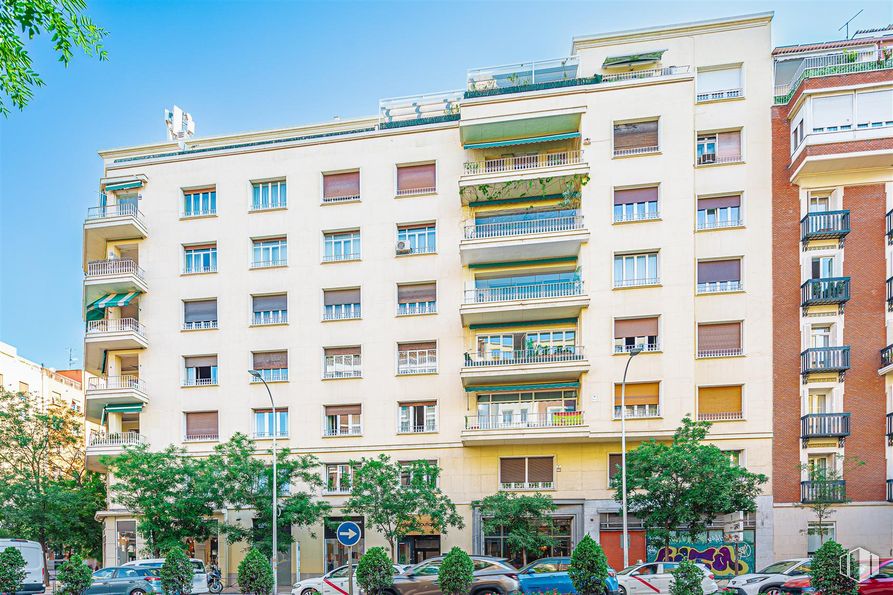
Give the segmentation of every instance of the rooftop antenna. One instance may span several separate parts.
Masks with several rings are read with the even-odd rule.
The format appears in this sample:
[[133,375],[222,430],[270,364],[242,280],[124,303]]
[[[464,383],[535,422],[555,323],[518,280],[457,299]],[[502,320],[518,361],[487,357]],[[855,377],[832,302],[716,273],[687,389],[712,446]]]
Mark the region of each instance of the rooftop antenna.
[[165,109],[164,114],[165,123],[167,127],[168,139],[177,141],[181,150],[185,148],[185,142],[195,134],[195,124],[191,115],[175,105],[171,110]]
[[850,40],[849,33],[849,24],[865,10],[861,8],[859,12],[858,12],[841,26],[838,30],[839,31],[845,28],[846,32],[845,39]]
[[74,369],[74,364],[79,361],[79,358],[75,357],[73,348],[69,347],[68,350],[68,369]]

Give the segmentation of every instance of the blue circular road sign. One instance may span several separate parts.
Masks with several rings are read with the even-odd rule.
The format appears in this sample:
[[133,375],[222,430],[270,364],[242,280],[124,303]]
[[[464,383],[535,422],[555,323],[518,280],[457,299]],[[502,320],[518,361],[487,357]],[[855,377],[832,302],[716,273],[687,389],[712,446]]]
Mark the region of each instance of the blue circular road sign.
[[356,545],[362,536],[360,527],[357,523],[350,521],[339,523],[336,534],[338,540],[343,546],[350,547]]

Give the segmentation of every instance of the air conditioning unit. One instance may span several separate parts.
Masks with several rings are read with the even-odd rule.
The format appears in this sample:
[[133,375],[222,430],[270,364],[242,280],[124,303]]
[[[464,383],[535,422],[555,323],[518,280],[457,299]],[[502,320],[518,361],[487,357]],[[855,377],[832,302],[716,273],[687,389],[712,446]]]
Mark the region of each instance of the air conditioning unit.
[[411,253],[412,249],[410,243],[404,240],[405,241],[398,241],[396,244],[396,254],[406,254]]

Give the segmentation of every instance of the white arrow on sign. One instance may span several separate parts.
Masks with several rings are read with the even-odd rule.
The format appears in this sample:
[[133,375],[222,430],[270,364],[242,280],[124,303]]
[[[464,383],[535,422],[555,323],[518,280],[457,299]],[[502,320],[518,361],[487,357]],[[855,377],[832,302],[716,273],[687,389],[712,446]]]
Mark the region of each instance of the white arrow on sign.
[[338,535],[346,536],[350,541],[357,534],[353,529],[349,528],[345,531],[341,531]]

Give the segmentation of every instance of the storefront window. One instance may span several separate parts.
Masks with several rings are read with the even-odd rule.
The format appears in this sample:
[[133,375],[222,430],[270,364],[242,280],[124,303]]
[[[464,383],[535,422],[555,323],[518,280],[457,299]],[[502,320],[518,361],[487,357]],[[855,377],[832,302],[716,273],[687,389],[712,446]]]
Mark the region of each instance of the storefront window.
[[117,544],[116,565],[123,565],[124,563],[136,560],[136,521],[131,520],[127,521],[117,521],[116,526],[116,542]]
[[362,517],[330,517],[325,520],[324,538],[325,556],[325,572],[328,572],[338,567],[347,563],[347,554],[348,548],[341,546],[337,539],[336,532],[338,526],[341,522],[350,521],[357,523],[361,531],[361,537],[357,544],[352,549],[352,558],[354,563],[358,562],[365,550],[365,534],[364,521]]
[[[570,556],[572,551],[573,517],[567,516],[554,516],[551,531],[551,535],[554,540],[554,545],[538,551],[527,551],[527,563],[540,558],[556,556]],[[509,558],[512,563],[519,567],[522,563],[522,552],[510,552],[506,544],[506,536],[504,530],[497,534],[484,536],[484,555]],[[540,530],[545,533],[549,531],[545,526]]]

